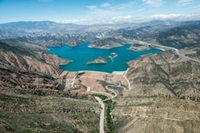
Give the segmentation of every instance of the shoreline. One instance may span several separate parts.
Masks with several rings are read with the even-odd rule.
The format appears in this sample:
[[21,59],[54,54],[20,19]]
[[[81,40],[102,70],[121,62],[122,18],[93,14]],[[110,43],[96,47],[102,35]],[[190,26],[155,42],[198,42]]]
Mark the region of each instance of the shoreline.
[[[117,71],[108,72],[96,70],[78,70],[72,71],[74,70],[70,71],[72,70],[64,70],[60,68],[61,70],[71,72],[93,72],[97,73],[112,74],[118,74],[122,75],[130,68],[125,69],[127,70]],[[154,48],[162,51],[159,52],[162,52],[167,51],[165,49],[158,46],[155,46]],[[104,49],[107,49],[107,48],[92,47],[89,45],[88,44],[88,48]],[[71,61],[67,64],[63,64],[59,66],[64,66],[74,62],[73,60],[69,60]],[[148,53],[150,54],[142,55],[140,58],[144,56],[147,56],[152,54],[154,53]],[[117,56],[113,56],[113,58],[111,57],[112,58],[109,57],[111,60],[119,55],[115,55]],[[113,48],[108,48],[108,49],[112,49],[117,48],[117,47],[112,47]],[[130,60],[133,61],[139,59],[138,57],[137,59]],[[117,46],[120,47],[121,47],[125,45],[127,44],[125,44],[121,46]],[[57,47],[62,47],[60,46],[54,46]],[[135,51],[137,50],[132,50]],[[128,45],[130,45],[129,43]],[[68,46],[70,46],[69,44]]]
[[165,49],[157,47],[155,47],[155,48],[160,50],[164,52],[165,51],[167,51]]
[[62,70],[65,72],[79,72],[80,73],[85,72],[89,72],[94,73],[92,72],[96,73],[109,74],[117,74],[122,75],[130,68],[126,68],[128,69],[124,71],[114,71],[110,73],[108,72],[98,71],[94,71],[90,70],[92,71],[88,70],[74,71]]

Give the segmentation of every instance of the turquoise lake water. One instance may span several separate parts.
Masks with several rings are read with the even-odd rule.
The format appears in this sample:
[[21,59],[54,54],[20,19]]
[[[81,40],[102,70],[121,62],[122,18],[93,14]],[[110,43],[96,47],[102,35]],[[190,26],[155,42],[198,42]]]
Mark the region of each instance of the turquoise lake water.
[[[153,48],[149,50],[139,51],[137,51],[129,50],[130,45],[128,44],[124,45],[124,46],[111,49],[104,49],[92,48],[88,48],[89,42],[85,43],[76,47],[72,47],[65,45],[61,47],[51,47],[49,51],[49,53],[51,53],[60,56],[61,58],[73,60],[73,62],[67,65],[64,65],[60,66],[61,69],[71,71],[79,71],[83,70],[98,71],[108,72],[110,73],[114,71],[125,71],[128,67],[127,62],[140,58],[143,55],[161,52],[161,50]],[[87,65],[86,63],[89,61],[91,61],[99,57],[104,57],[104,58],[108,57],[111,53],[117,53],[118,55],[117,57],[105,64],[97,64]]]

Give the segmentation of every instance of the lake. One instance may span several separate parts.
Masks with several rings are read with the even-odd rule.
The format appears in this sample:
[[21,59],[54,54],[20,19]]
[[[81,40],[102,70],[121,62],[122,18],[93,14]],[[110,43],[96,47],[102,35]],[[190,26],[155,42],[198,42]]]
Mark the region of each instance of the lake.
[[[128,67],[127,62],[137,59],[144,55],[161,52],[161,50],[159,49],[154,48],[147,50],[141,51],[137,51],[129,50],[130,45],[129,44],[125,44],[124,46],[111,49],[88,48],[89,42],[87,42],[83,44],[76,47],[71,47],[67,45],[66,45],[59,47],[50,47],[49,49],[49,53],[50,53],[60,56],[61,58],[73,60],[73,62],[67,65],[62,65],[61,64],[60,69],[70,71],[79,71],[84,70],[95,71],[99,71],[111,73],[114,71],[125,71]],[[87,65],[86,63],[95,59],[99,57],[103,57],[106,58],[112,54],[110,53],[116,53],[119,55],[105,64],[95,64]]]

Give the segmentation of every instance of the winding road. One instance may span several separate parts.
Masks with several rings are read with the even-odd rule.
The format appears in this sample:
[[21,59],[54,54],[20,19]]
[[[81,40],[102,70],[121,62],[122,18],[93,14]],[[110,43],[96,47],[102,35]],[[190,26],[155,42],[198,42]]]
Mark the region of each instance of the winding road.
[[101,106],[102,110],[101,109],[100,120],[100,133],[104,133],[104,124],[105,110],[105,104],[103,102],[114,99],[114,98],[118,96],[118,93],[114,91],[115,90],[108,88],[111,87],[120,87],[124,89],[124,91],[127,89],[119,84],[115,84],[113,85],[107,85],[105,88],[115,94],[113,95],[111,95],[111,97],[104,100],[103,100],[100,98],[96,96],[95,97],[95,98]]
[[[118,93],[114,91],[115,90],[108,88],[113,86],[116,87],[122,87],[125,91],[124,87],[117,85],[107,85],[106,88],[107,89],[113,93],[115,94],[111,96],[111,97],[104,100],[100,99],[102,98],[96,97],[95,97],[97,101],[98,101],[102,108],[100,118],[100,133],[104,133],[104,125],[105,109],[105,104],[103,102],[108,100],[112,100],[114,98],[118,95]],[[149,45],[163,49],[166,49],[173,50],[175,54],[184,59],[190,60],[195,62],[200,63],[200,60],[194,59],[184,55],[180,53],[178,49],[172,47],[166,46],[155,44],[151,44],[146,42],[135,40],[134,41],[141,43],[139,44]],[[123,76],[127,82],[128,84],[128,90],[132,89],[131,88],[131,86],[129,80],[127,78],[127,73],[129,69],[127,69]]]

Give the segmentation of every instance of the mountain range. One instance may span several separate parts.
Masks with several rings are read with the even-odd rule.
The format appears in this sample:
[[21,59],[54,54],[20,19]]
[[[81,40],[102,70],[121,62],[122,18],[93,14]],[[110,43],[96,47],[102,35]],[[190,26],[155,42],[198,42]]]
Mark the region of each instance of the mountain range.
[[48,53],[48,48],[54,46],[69,45],[75,47],[85,42],[91,42],[90,47],[101,48],[109,48],[119,47],[127,43],[136,46],[145,45],[149,44],[149,47],[155,47],[166,48],[163,52],[151,55],[147,55],[136,60],[128,62],[128,68],[125,76],[130,84],[130,90],[120,92],[116,98],[112,100],[112,107],[106,106],[111,111],[107,114],[107,118],[112,119],[112,123],[107,123],[106,130],[108,132],[109,124],[113,123],[113,131],[122,133],[134,131],[140,133],[150,132],[154,133],[158,132],[177,133],[181,132],[186,133],[198,133],[200,130],[200,102],[200,64],[196,61],[200,60],[200,21],[189,21],[185,22],[171,21],[154,21],[143,23],[132,23],[97,25],[88,25],[64,24],[47,21],[39,22],[17,22],[0,24],[0,125],[0,132],[72,132],[85,132],[92,133],[99,132],[99,117],[101,109],[92,95],[66,90],[66,78],[60,76],[63,71],[59,69],[59,65],[68,64],[72,60],[64,60],[57,56]]

